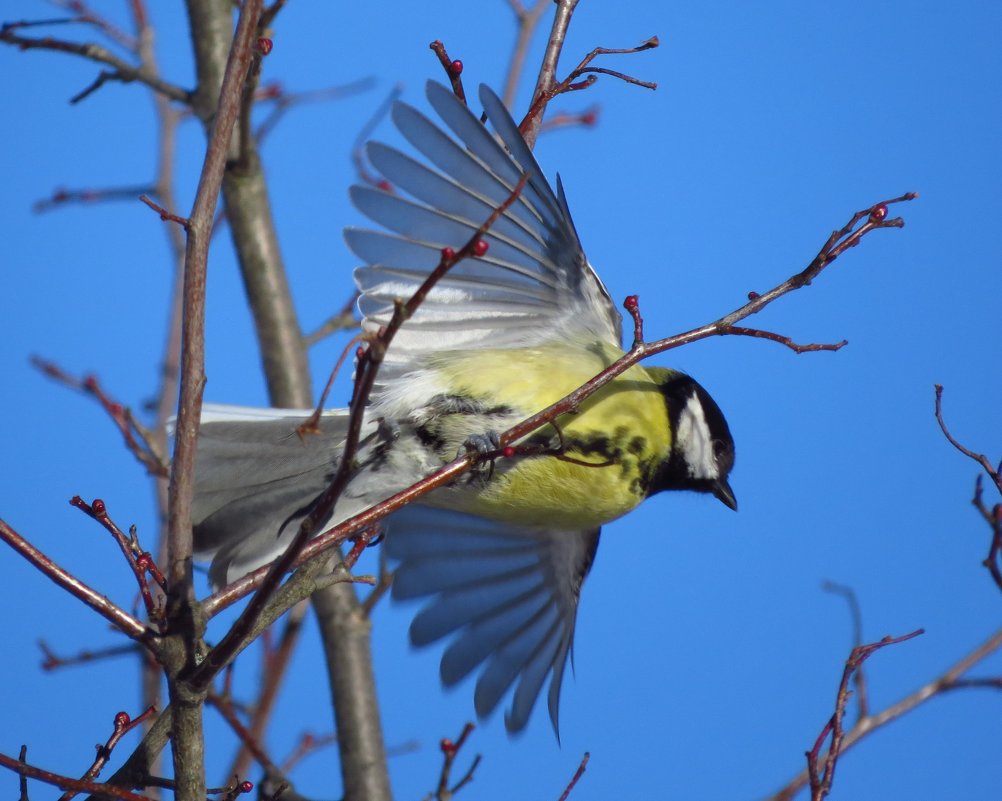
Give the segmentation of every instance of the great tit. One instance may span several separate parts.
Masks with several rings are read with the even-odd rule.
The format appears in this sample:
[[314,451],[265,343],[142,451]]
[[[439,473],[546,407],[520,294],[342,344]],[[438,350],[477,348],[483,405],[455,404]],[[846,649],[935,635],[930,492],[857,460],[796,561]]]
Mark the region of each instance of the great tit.
[[[349,193],[356,208],[386,230],[346,229],[346,244],[365,264],[354,271],[363,329],[370,332],[388,323],[396,300],[409,298],[449,248],[459,249],[527,174],[524,190],[486,234],[487,251],[456,264],[392,341],[366,411],[362,441],[353,475],[330,520],[332,525],[388,497],[455,458],[463,449],[485,441],[569,393],[621,356],[621,316],[584,254],[559,181],[553,191],[501,100],[484,85],[478,94],[493,133],[446,87],[429,81],[426,96],[440,123],[401,101],[391,110],[394,124],[424,159],[373,141],[366,155],[393,187],[353,186]],[[578,407],[522,440],[540,447],[532,455],[502,458],[397,512],[385,521],[385,547],[396,568],[392,594],[397,599],[425,599],[409,630],[416,646],[451,637],[441,661],[441,679],[452,686],[479,667],[474,706],[479,716],[487,716],[514,686],[505,726],[512,732],[522,730],[548,676],[548,712],[556,732],[561,682],[572,645],[580,589],[595,556],[601,525],[622,516],[657,491],[682,489],[711,493],[733,510],[737,505],[727,479],[734,460],[734,445],[724,415],[704,388],[683,372],[635,365]],[[197,558],[211,560],[210,579],[219,586],[277,558],[336,470],[346,428],[347,411],[325,412],[319,435],[300,438],[294,430],[308,412],[208,406],[201,421],[194,513]]]

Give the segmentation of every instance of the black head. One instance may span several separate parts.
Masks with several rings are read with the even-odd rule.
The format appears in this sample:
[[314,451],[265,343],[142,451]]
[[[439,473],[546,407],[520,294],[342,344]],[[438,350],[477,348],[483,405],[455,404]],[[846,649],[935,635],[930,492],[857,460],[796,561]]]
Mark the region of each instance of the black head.
[[728,482],[728,477],[734,463],[735,454],[734,445],[726,420],[715,402],[700,384],[685,374],[666,370],[661,388],[668,410],[672,436],[672,445],[669,457],[660,467],[650,489],[651,493],[663,490],[685,489],[711,493],[731,509],[737,510],[737,502]]

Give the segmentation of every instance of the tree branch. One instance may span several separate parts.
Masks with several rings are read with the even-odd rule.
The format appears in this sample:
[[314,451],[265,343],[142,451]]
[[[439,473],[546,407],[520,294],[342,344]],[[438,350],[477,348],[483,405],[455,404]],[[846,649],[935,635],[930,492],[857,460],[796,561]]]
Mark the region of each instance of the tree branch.
[[71,54],[112,67],[113,72],[102,72],[97,81],[88,88],[74,97],[70,102],[77,102],[87,96],[107,80],[114,80],[126,83],[135,81],[143,84],[174,101],[186,104],[191,103],[191,92],[164,80],[160,76],[147,70],[142,66],[131,65],[102,46],[92,43],[78,43],[46,37],[36,39],[20,36],[14,32],[17,27],[22,27],[20,23],[9,23],[0,28],[0,41],[17,47],[23,50],[40,49]]

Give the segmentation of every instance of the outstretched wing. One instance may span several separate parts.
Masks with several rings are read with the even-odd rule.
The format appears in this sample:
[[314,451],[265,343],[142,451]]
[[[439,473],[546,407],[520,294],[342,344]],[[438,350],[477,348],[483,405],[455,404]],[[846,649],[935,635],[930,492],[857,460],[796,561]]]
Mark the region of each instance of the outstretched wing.
[[560,688],[572,646],[580,587],[593,562],[600,530],[576,531],[520,527],[458,513],[411,505],[390,518],[385,546],[391,558],[399,562],[393,584],[394,599],[432,598],[414,618],[410,629],[411,641],[419,647],[452,636],[441,662],[441,679],[446,686],[454,685],[482,665],[475,692],[475,708],[480,717],[490,714],[513,686],[512,705],[505,716],[506,728],[513,732],[523,729],[546,679],[549,675],[548,709],[557,737]]
[[586,336],[620,346],[621,317],[584,254],[562,192],[555,195],[501,100],[484,85],[479,94],[495,135],[445,86],[429,81],[427,99],[453,135],[409,105],[398,101],[391,112],[396,126],[430,164],[423,163],[385,144],[369,143],[367,153],[373,164],[401,194],[355,185],[350,194],[357,208],[388,231],[347,228],[344,235],[351,250],[367,264],[354,272],[365,327],[370,330],[389,322],[395,299],[408,299],[439,262],[444,246],[458,250],[510,195],[523,176],[529,177],[519,197],[484,236],[489,248],[483,257],[465,259],[452,268],[394,340],[381,375],[383,384],[413,365],[416,358],[441,349],[519,347],[557,338]]

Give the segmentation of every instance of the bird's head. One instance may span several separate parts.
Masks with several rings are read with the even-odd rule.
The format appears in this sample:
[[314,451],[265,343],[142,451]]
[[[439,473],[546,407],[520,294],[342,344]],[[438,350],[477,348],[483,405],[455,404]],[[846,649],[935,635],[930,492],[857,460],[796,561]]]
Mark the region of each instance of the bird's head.
[[728,477],[734,463],[735,453],[733,440],[727,423],[719,407],[703,387],[689,376],[676,371],[647,368],[661,379],[660,386],[667,405],[672,437],[671,451],[660,466],[651,487],[651,493],[663,490],[685,489],[711,493],[729,508],[737,510],[737,502],[728,482]]

